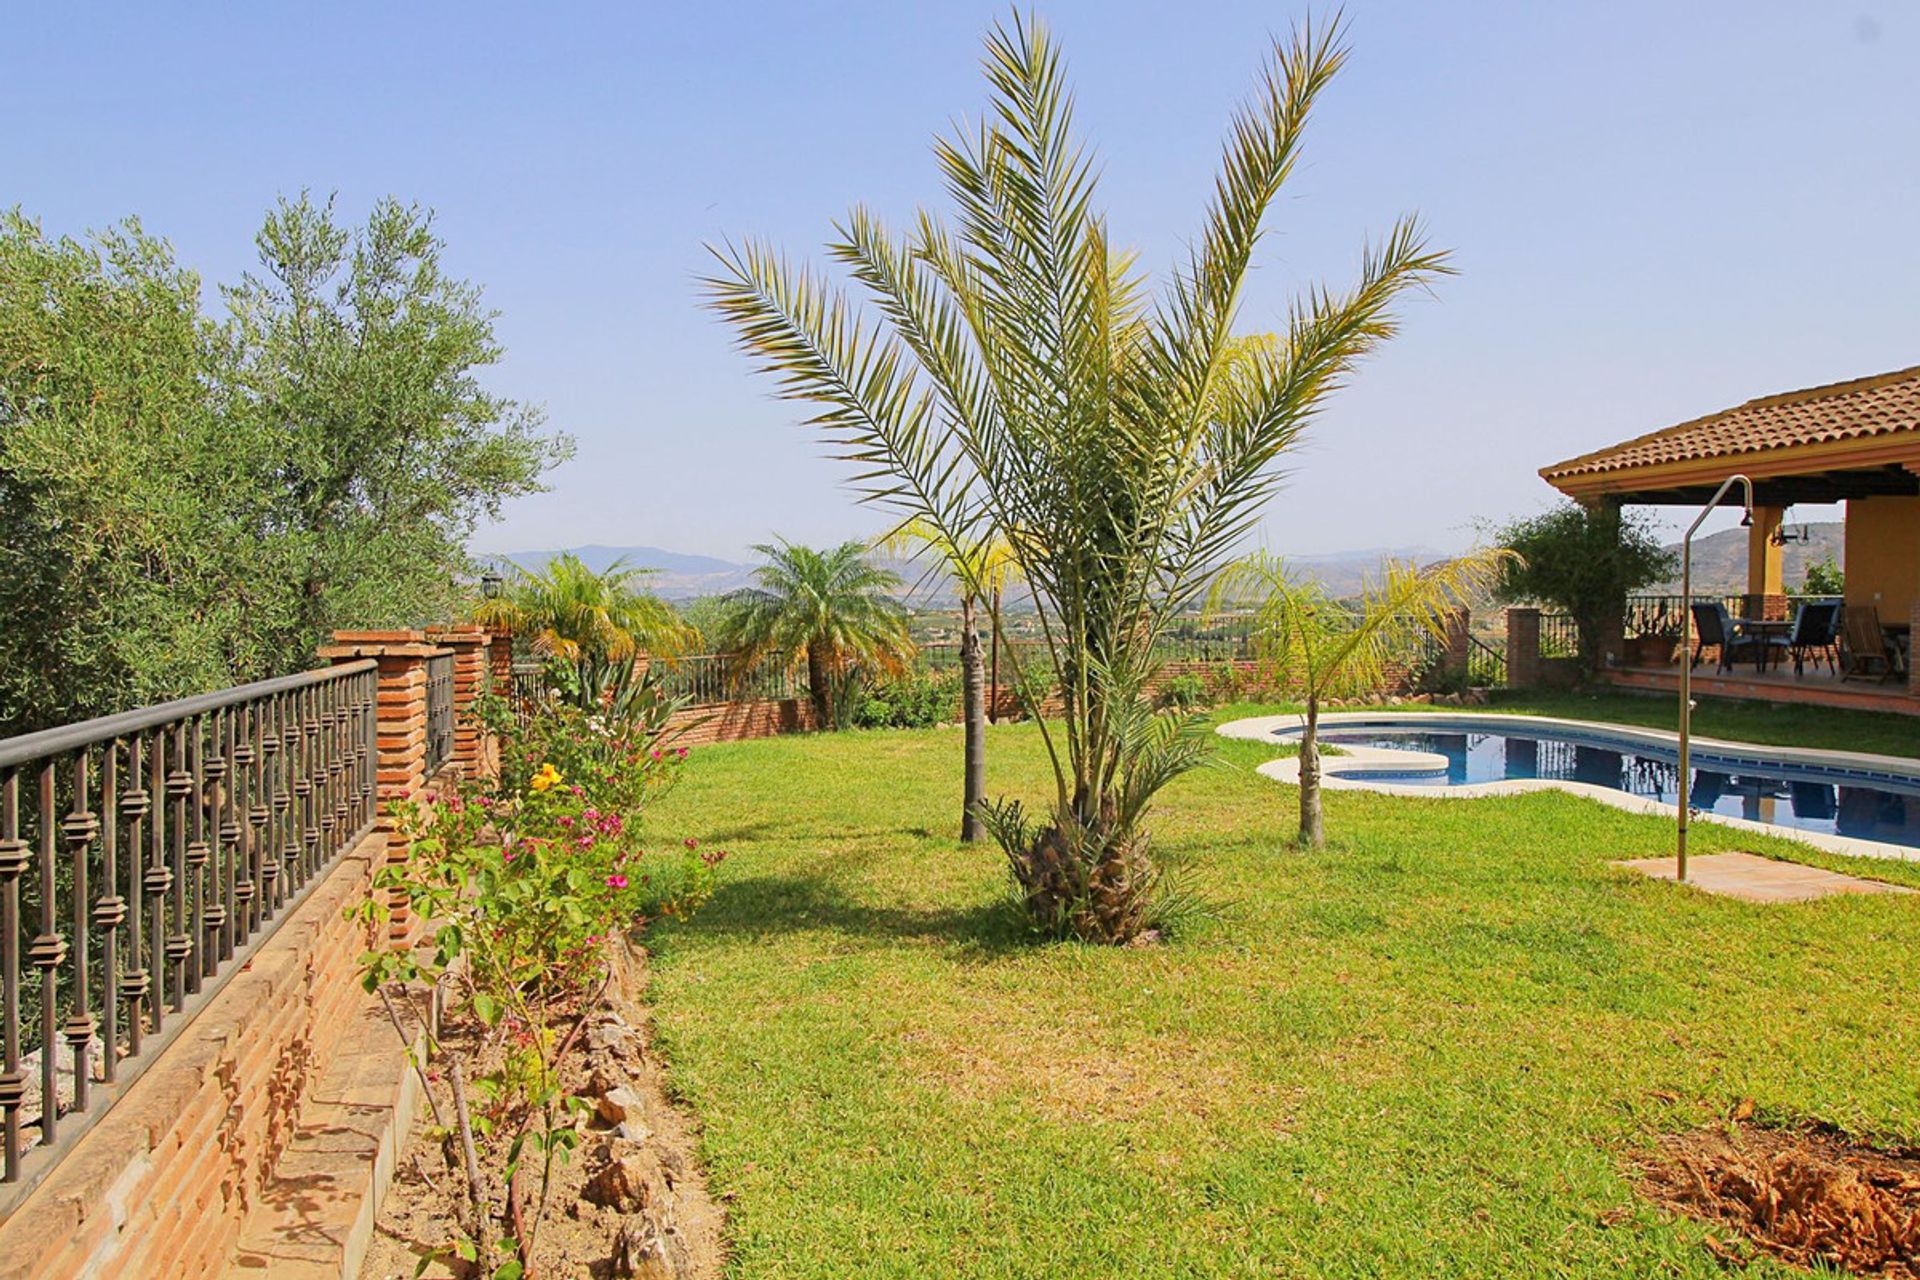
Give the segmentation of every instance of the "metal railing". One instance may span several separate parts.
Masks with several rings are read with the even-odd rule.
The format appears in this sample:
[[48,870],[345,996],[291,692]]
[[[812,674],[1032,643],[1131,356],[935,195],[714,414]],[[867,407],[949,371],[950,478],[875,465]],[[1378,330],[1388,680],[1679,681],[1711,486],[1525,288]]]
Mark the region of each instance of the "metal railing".
[[[1624,619],[1624,636],[1629,639],[1644,637],[1670,637],[1677,640],[1682,635],[1681,597],[1677,594],[1638,594],[1627,597]],[[1695,604],[1722,604],[1731,618],[1740,619],[1752,616],[1757,598],[1744,593],[1695,595]],[[1788,619],[1800,605],[1811,602],[1832,602],[1840,598],[1833,595],[1793,593],[1785,596]]]
[[1580,657],[1581,651],[1578,628],[1573,617],[1569,614],[1542,612],[1539,621],[1540,655],[1544,659]]
[[0,1217],[87,1131],[340,857],[371,828],[375,816],[377,664],[364,660],[0,741],[0,1108],[5,1115]]
[[1475,687],[1504,687],[1507,683],[1507,655],[1504,648],[1493,645],[1477,636],[1469,636],[1467,671],[1468,685]]
[[704,654],[657,661],[654,670],[658,674],[662,694],[668,698],[687,697],[695,706],[735,701],[785,700],[799,696],[797,683],[791,670],[785,667],[765,666],[739,672],[728,655]]
[[425,768],[430,775],[452,757],[454,748],[454,659],[451,653],[428,657],[426,665],[427,676],[427,748]]

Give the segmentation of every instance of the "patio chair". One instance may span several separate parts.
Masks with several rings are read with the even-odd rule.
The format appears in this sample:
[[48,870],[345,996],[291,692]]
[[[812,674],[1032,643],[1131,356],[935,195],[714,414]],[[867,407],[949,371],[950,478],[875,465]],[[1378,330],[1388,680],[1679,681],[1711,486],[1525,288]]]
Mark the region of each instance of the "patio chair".
[[1763,666],[1770,651],[1775,648],[1784,650],[1788,645],[1784,637],[1764,637],[1745,634],[1722,603],[1695,602],[1691,609],[1695,631],[1698,638],[1691,662],[1697,668],[1707,647],[1717,645],[1719,652],[1718,670],[1726,673],[1743,654],[1753,657],[1758,665]]
[[1803,602],[1796,612],[1789,642],[1796,677],[1803,675],[1805,661],[1811,656],[1817,662],[1824,654],[1830,670],[1837,673],[1840,606],[1837,602]]
[[1845,669],[1842,680],[1876,678],[1885,682],[1897,675],[1896,652],[1889,643],[1881,627],[1877,609],[1872,606],[1846,606],[1844,610],[1845,650]]

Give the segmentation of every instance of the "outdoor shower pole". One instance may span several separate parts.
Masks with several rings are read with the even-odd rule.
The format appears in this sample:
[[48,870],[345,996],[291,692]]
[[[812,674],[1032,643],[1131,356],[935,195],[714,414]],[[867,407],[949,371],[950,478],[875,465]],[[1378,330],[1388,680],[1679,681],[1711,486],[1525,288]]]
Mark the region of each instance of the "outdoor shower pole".
[[[1682,572],[1682,649],[1680,653],[1678,763],[1677,799],[1678,809],[1677,838],[1677,880],[1684,883],[1687,879],[1690,782],[1691,671],[1693,664],[1693,649],[1691,607],[1691,542],[1699,527],[1716,508],[1729,489],[1737,483],[1743,486],[1745,511],[1742,526],[1751,525],[1754,501],[1752,481],[1745,475],[1737,473],[1727,478],[1688,528],[1683,539]],[[1723,645],[1730,641],[1730,637],[1723,636]]]

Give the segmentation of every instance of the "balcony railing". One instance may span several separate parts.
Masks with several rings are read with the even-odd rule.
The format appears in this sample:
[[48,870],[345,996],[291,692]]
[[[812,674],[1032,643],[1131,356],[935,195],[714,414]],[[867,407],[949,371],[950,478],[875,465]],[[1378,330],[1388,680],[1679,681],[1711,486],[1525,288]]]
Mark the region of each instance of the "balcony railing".
[[371,829],[376,809],[376,663],[364,660],[0,741],[0,1108],[5,1114],[0,1216],[86,1131],[267,937],[343,853]]

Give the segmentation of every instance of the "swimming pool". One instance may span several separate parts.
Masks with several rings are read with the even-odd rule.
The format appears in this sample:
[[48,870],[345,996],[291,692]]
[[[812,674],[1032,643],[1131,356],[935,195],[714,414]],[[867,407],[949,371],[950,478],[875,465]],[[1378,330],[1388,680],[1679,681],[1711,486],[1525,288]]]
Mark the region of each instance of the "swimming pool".
[[[1677,794],[1677,742],[1673,734],[1640,728],[1517,716],[1350,713],[1323,716],[1320,740],[1341,752],[1322,757],[1329,787],[1360,786],[1402,794],[1480,795],[1556,786],[1638,810],[1661,804],[1671,813]],[[1692,753],[1691,806],[1695,813],[1744,826],[1787,828],[1844,851],[1920,857],[1920,761],[1853,753],[1759,746],[1696,738]],[[1234,722],[1219,729],[1226,736],[1291,742],[1300,732],[1299,716],[1281,716]],[[1279,759],[1261,771],[1286,781],[1297,781],[1297,763]]]
[[[1389,776],[1406,785],[1457,786],[1520,779],[1540,779],[1577,782],[1646,797],[1670,805],[1677,801],[1678,754],[1639,745],[1629,749],[1550,736],[1528,736],[1505,732],[1424,732],[1402,729],[1340,729],[1325,735],[1325,742],[1445,756],[1445,769],[1426,768],[1392,775],[1370,770],[1370,778]],[[1694,751],[1690,803],[1694,810],[1770,824],[1920,848],[1920,786],[1866,781],[1842,772],[1734,759]]]

